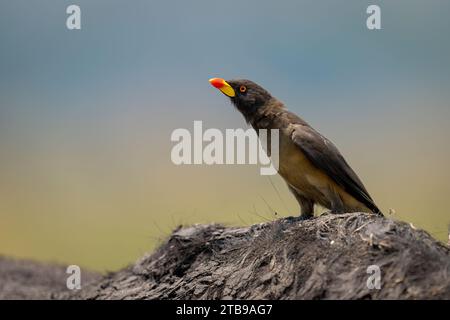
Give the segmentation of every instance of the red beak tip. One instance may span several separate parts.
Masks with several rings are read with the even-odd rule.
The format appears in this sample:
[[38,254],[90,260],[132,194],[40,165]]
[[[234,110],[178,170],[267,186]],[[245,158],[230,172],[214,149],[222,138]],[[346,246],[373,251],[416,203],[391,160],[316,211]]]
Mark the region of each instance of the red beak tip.
[[222,88],[224,85],[224,80],[220,78],[213,78],[208,81],[212,84],[211,85],[218,89]]

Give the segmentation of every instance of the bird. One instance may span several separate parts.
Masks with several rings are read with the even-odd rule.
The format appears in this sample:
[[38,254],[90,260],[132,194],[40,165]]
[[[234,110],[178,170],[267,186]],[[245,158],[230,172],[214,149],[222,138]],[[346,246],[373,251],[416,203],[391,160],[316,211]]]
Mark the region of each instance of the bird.
[[384,216],[377,206],[360,179],[344,158],[336,146],[297,115],[289,111],[281,101],[274,97],[265,89],[251,80],[242,79],[226,80],[219,78],[211,78],[209,81],[212,86],[218,89],[230,99],[232,103],[245,119],[257,132],[261,129],[269,130],[274,129],[279,129],[279,164],[278,173],[284,180],[300,206],[299,220],[305,220],[314,217],[314,206],[319,205],[330,210],[330,213],[364,212]]

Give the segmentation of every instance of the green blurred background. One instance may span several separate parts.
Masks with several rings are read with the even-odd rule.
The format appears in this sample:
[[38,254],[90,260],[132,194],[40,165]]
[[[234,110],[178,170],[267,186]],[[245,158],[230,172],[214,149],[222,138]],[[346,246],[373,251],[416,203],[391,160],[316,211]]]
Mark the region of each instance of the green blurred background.
[[[450,121],[450,1],[323,1],[116,1],[75,1],[82,9],[82,30],[66,30],[66,8],[72,1],[43,0],[39,1],[1,0],[0,9],[0,254],[78,265],[102,271],[119,269],[155,247],[179,224],[218,222],[231,225],[252,224],[281,216],[296,215],[299,209],[280,177],[259,176],[259,166],[174,166],[170,159],[170,133],[177,128],[192,128],[193,120],[203,120],[204,127],[227,128],[246,128],[243,119],[207,81],[210,77],[249,78],[261,84],[336,144],[359,175],[382,210],[396,209],[392,218],[410,222],[444,241],[450,219],[446,202],[450,191],[449,147]],[[366,9],[369,4],[379,4],[382,11],[382,31],[369,31],[366,27]]]

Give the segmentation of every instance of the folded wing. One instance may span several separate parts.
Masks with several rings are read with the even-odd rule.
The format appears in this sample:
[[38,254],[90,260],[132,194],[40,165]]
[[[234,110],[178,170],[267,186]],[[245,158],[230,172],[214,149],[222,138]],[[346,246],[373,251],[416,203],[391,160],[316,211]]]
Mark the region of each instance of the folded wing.
[[295,124],[291,137],[292,141],[302,150],[305,155],[313,164],[324,172],[349,194],[362,203],[375,213],[382,214],[372,199],[361,181],[345,160],[333,143],[324,137],[312,128],[305,124]]

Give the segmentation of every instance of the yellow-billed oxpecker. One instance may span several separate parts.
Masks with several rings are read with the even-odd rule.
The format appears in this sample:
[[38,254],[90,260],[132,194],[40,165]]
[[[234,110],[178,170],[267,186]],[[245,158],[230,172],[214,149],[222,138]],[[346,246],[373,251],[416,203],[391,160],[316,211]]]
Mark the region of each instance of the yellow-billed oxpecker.
[[235,107],[242,113],[245,119],[255,130],[264,129],[278,129],[280,138],[279,145],[279,173],[284,179],[300,206],[301,212],[300,219],[307,219],[313,216],[315,203],[329,209],[334,213],[353,212],[361,211],[383,215],[367,191],[363,184],[333,143],[318,132],[302,119],[285,108],[284,104],[275,98],[266,90],[250,80],[232,80],[226,81],[220,78],[213,78],[209,80],[212,85],[230,98]]

